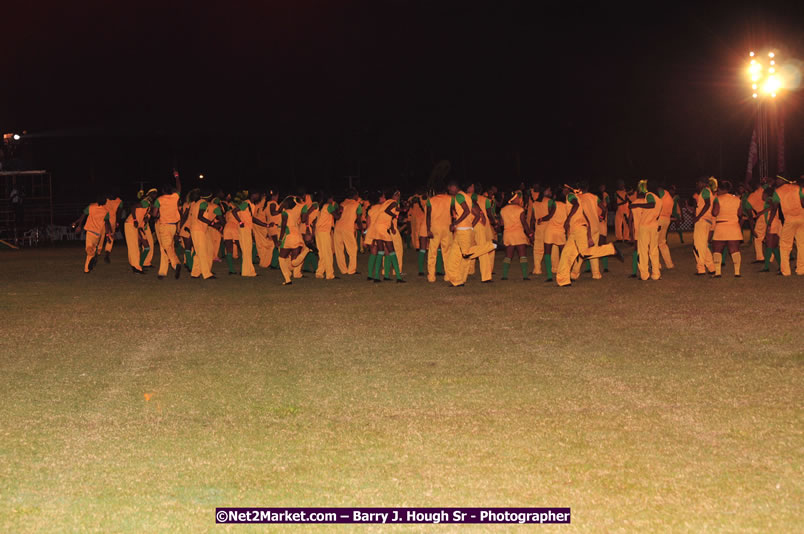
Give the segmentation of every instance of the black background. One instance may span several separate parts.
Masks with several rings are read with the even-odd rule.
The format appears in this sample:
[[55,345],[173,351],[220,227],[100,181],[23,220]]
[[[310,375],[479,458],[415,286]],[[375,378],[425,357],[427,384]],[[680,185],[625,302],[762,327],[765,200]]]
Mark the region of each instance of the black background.
[[[537,180],[550,183],[581,178],[609,182],[646,178],[688,185],[701,173],[742,180],[755,107],[744,73],[749,49],[776,45],[785,56],[803,57],[804,20],[792,1],[776,6],[766,3],[559,3],[365,1],[294,2],[5,2],[0,10],[3,48],[0,89],[0,130],[30,132],[18,153],[32,166],[52,170],[59,197],[83,195],[94,189],[116,185],[128,196],[143,182],[156,186],[168,179],[175,161],[188,186],[202,172],[210,185],[344,190],[348,175],[358,176],[361,189],[393,184],[408,188],[424,183],[434,162],[445,157],[452,162],[454,177],[507,187]],[[784,94],[789,175],[804,172],[801,93]]]

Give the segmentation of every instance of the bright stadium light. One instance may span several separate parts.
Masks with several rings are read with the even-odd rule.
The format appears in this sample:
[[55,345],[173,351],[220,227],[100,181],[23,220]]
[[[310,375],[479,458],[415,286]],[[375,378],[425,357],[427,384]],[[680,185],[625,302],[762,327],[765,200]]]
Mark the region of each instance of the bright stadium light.
[[20,140],[20,138],[21,138],[19,134],[14,134],[13,137],[14,140]]
[[763,85],[762,91],[768,94],[772,94],[774,96],[782,86],[781,81],[777,76],[771,74],[767,79]]
[[203,174],[199,174],[199,179],[203,180],[204,179],[204,175]]
[[775,52],[768,52],[767,57],[772,58],[768,60],[763,60],[752,51],[749,54],[749,61],[747,67],[747,75],[748,75],[752,98],[762,98],[766,97],[775,98],[785,86],[783,75],[776,67]]

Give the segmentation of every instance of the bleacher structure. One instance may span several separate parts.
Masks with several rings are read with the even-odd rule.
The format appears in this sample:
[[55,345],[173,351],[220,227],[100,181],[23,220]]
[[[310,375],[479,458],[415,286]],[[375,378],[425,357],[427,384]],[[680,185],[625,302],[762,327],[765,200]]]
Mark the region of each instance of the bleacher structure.
[[23,204],[24,222],[23,227],[17,230],[24,231],[36,228],[42,228],[53,225],[54,217],[52,178],[50,172],[43,170],[27,170],[23,171],[0,171],[0,224],[0,238],[10,238],[15,224],[15,213],[10,201],[10,194],[13,188],[23,192]]

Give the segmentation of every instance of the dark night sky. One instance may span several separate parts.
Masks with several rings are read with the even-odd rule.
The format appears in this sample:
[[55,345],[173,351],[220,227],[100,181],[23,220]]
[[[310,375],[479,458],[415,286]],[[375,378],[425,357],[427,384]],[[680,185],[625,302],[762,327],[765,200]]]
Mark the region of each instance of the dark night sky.
[[[638,8],[600,4],[562,3],[560,7],[541,7],[541,3],[376,1],[372,2],[106,2],[6,2],[0,10],[4,48],[0,62],[0,130],[31,132],[28,151],[37,167],[48,167],[62,183],[89,185],[164,180],[175,158],[184,175],[205,174],[230,185],[304,183],[342,189],[345,175],[362,173],[362,185],[424,183],[433,160],[450,158],[457,176],[505,185],[522,180],[556,181],[581,177],[610,181],[646,177],[684,183],[705,172],[739,179],[743,176],[753,108],[742,74],[748,49],[765,45],[780,46],[789,54],[804,58],[804,18],[791,7],[771,8],[766,4],[640,4]],[[788,170],[804,173],[804,124],[800,91],[785,95]]]

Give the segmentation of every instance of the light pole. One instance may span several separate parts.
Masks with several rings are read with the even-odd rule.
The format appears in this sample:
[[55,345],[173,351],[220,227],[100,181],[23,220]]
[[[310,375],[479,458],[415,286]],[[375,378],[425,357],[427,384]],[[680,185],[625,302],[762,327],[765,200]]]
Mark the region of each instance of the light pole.
[[[770,135],[776,135],[777,149],[781,155],[783,140],[778,129],[774,128],[779,112],[776,102],[777,97],[784,88],[784,81],[777,65],[777,51],[770,50],[765,54],[759,55],[752,50],[749,54],[749,63],[747,67],[747,73],[752,92],[752,97],[757,103],[756,122],[750,150],[746,181],[749,181],[755,163],[761,179],[768,178],[769,174],[769,151],[768,144]],[[784,166],[780,157],[777,166]],[[780,167],[776,172],[784,172]]]

